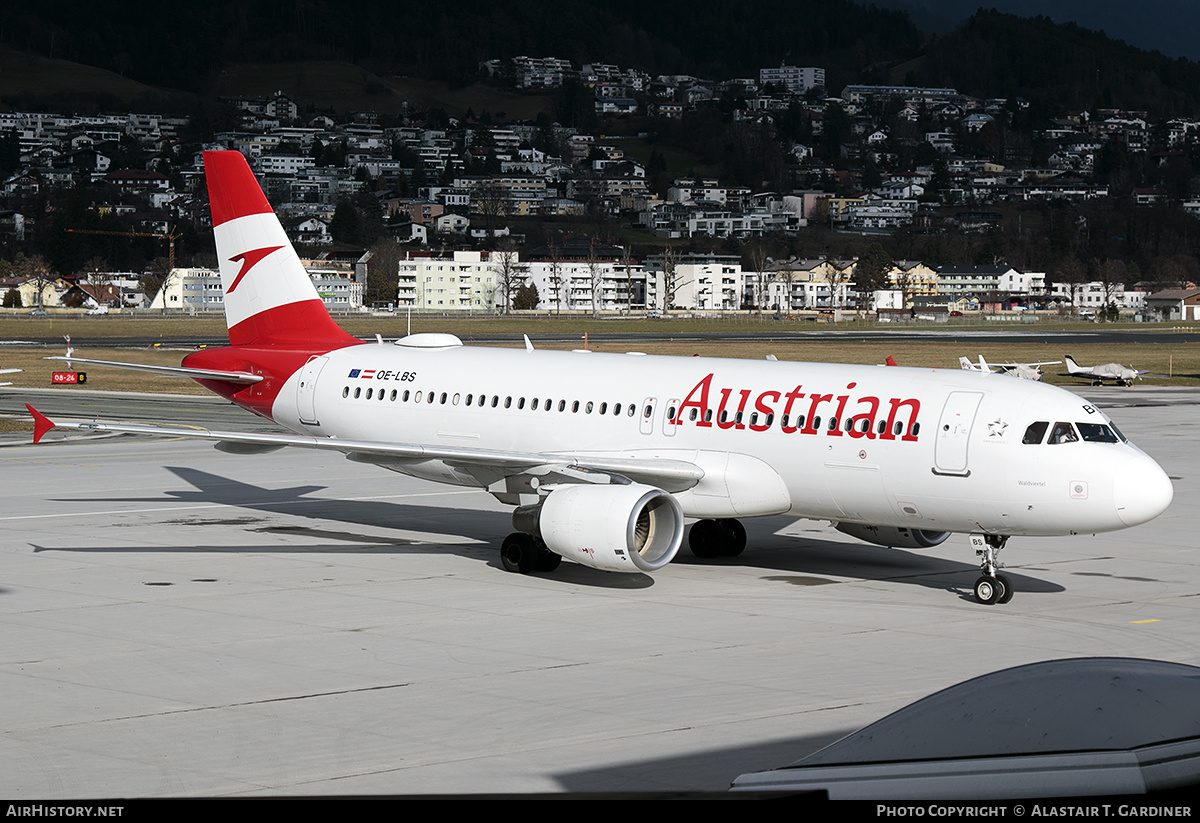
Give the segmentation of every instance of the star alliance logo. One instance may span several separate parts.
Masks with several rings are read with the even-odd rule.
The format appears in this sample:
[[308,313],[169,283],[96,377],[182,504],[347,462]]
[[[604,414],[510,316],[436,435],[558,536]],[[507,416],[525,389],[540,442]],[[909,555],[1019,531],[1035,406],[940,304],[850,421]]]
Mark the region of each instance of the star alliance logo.
[[997,418],[996,420],[988,423],[989,432],[987,436],[992,437],[1002,438],[1006,429],[1008,424]]

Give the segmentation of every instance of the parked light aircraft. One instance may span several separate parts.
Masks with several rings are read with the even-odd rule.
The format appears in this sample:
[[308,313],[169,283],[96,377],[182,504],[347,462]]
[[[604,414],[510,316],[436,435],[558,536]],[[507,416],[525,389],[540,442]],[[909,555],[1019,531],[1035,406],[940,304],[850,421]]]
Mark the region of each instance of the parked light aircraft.
[[978,365],[972,363],[967,357],[959,357],[960,367],[964,370],[988,373],[998,373],[1036,381],[1041,380],[1043,373],[1040,367],[1047,365],[1057,365],[1063,361],[1047,361],[1032,363],[1018,363],[1012,362],[1001,364],[987,363],[983,355],[979,355]]
[[1065,358],[1069,374],[1079,376],[1091,377],[1093,385],[1100,385],[1106,380],[1111,380],[1127,386],[1132,386],[1134,380],[1139,378],[1148,370],[1136,370],[1131,366],[1127,367],[1117,363],[1111,363],[1089,367],[1079,366],[1069,354]]
[[[685,517],[700,519],[690,528],[689,545],[697,556],[738,555],[747,541],[740,518],[782,514],[833,521],[843,533],[883,546],[918,549],[939,545],[952,533],[967,533],[982,561],[974,596],[987,605],[1010,599],[1013,584],[999,572],[998,554],[1011,535],[1060,535],[1118,530],[1148,521],[1166,510],[1174,491],[1162,468],[1123,436],[1100,409],[1065,390],[1026,381],[983,381],[962,371],[601,353],[467,347],[449,334],[412,334],[393,343],[365,343],[343,332],[330,318],[243,157],[235,152],[205,152],[205,164],[231,345],[189,353],[179,368],[71,359],[189,377],[228,399],[297,433],[279,436],[76,420],[59,424],[80,429],[208,438],[229,452],[256,453],[287,446],[340,451],[350,459],[421,478],[486,490],[516,510],[500,553],[505,569],[522,573],[553,570],[563,557],[608,571],[653,572],[669,563],[683,543]],[[38,441],[55,424],[31,408]]]

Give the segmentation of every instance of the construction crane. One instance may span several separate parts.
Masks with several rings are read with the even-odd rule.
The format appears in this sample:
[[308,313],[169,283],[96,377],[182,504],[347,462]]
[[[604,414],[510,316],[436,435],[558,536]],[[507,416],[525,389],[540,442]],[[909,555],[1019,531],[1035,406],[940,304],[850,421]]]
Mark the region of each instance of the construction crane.
[[128,231],[93,230],[85,229],[67,229],[67,232],[96,235],[120,236],[132,238],[145,237],[169,241],[169,258],[168,271],[175,269],[175,241],[183,235],[172,226],[165,232],[153,232],[155,233]]

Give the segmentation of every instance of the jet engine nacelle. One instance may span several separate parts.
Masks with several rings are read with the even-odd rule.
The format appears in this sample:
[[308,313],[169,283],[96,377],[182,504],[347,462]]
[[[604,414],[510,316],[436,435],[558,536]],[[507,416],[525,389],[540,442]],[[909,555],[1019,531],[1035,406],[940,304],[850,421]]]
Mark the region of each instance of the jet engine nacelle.
[[660,489],[638,484],[618,485],[580,485],[563,486],[553,490],[539,506],[518,508],[513,515],[513,525],[519,530],[540,537],[548,549],[562,556],[592,568],[622,572],[648,572],[657,570],[670,562],[682,544],[684,519],[681,507],[672,495]]
[[944,542],[950,534],[949,532],[912,529],[904,527],[876,526],[851,523],[840,523],[836,526],[837,530],[863,541],[888,547],[911,549],[921,549],[930,548]]

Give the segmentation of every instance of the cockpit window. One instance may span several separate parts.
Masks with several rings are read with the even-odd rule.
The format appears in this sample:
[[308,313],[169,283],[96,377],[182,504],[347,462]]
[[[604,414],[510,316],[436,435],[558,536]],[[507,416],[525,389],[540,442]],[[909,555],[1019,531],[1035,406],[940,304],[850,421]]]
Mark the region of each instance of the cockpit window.
[[1120,440],[1122,442],[1128,442],[1128,439],[1126,437],[1112,421],[1108,421],[1108,425]]
[[1029,425],[1025,432],[1022,441],[1023,444],[1040,444],[1042,441],[1049,425],[1048,421],[1038,421]]
[[1076,426],[1083,440],[1087,442],[1110,443],[1115,443],[1119,442],[1117,437],[1107,425],[1091,423],[1086,423],[1078,422]]
[[1076,442],[1079,438],[1070,422],[1056,422],[1053,427],[1047,442],[1052,445],[1072,442]]

